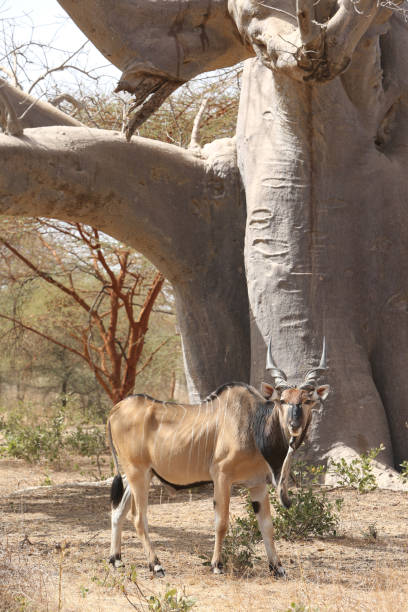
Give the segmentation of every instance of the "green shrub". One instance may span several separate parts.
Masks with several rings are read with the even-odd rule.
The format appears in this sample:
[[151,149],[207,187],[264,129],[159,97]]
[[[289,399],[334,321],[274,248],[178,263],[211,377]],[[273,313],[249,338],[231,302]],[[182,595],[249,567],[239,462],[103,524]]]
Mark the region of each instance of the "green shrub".
[[39,424],[34,424],[30,418],[30,414],[22,407],[18,407],[13,415],[8,417],[2,416],[0,420],[0,428],[3,433],[5,441],[0,450],[2,455],[23,459],[30,463],[34,463],[44,460],[51,462],[56,462],[61,459],[61,454],[65,451],[73,451],[87,457],[94,458],[98,469],[99,477],[102,477],[101,465],[104,460],[100,457],[107,449],[105,439],[105,431],[95,426],[85,427],[79,425],[68,434],[65,412],[57,411],[54,416]]
[[39,462],[42,458],[52,462],[57,461],[64,443],[63,438],[64,415],[58,412],[51,420],[50,424],[33,425],[22,422],[19,416],[13,416],[4,421],[2,426],[6,443],[1,453],[14,457],[24,459],[30,463]]
[[400,477],[403,481],[404,483],[408,483],[408,461],[406,460],[404,460],[400,465],[401,468]]
[[186,596],[184,588],[182,591],[175,588],[171,588],[167,584],[166,591],[162,597],[155,595],[151,595],[147,600],[148,606],[148,610],[158,612],[168,612],[173,611],[186,612],[195,606],[196,600],[193,598]]
[[293,463],[291,475],[297,487],[304,488],[308,486],[318,485],[322,479],[326,472],[326,467],[322,464],[316,465],[310,464],[304,461],[297,461]]
[[313,608],[309,606],[302,603],[300,603],[292,602],[289,606],[284,612],[318,612],[319,608]]
[[275,530],[275,537],[290,540],[312,537],[335,536],[339,520],[338,514],[344,501],[338,497],[334,502],[330,502],[325,491],[318,491],[316,494],[310,486],[307,488],[301,488],[295,491],[297,492],[289,491],[292,503],[291,508],[285,508],[279,503],[273,491],[270,497],[272,507],[275,509],[276,515],[273,519]]
[[105,437],[105,432],[95,426],[85,428],[79,425],[76,430],[68,435],[65,440],[66,446],[86,457],[95,457],[95,461],[97,466],[99,478],[103,478],[101,461],[101,456],[107,449]]
[[105,452],[107,449],[105,438],[105,432],[95,426],[85,428],[80,425],[76,427],[75,431],[67,435],[65,441],[68,447],[82,455],[89,457],[94,456],[98,457]]
[[254,531],[251,518],[245,517],[243,518],[234,518],[230,523],[228,532],[224,540],[223,547],[223,561],[227,571],[242,573],[253,567],[255,560],[260,560],[256,554],[255,549],[256,544],[261,540],[257,525]]
[[377,489],[377,482],[373,470],[372,462],[385,447],[381,444],[378,448],[374,448],[347,462],[343,457],[338,461],[331,460],[327,470],[333,473],[337,476],[337,483],[339,486],[350,487],[359,491],[359,493],[365,493]]

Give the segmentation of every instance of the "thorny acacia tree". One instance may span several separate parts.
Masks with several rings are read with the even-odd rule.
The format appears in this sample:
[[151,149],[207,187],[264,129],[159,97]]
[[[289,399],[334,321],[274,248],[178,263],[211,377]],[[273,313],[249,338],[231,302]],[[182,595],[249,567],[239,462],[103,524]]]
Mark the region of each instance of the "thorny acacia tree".
[[[57,302],[59,311],[69,310],[69,318],[61,316],[59,321],[48,312],[28,314],[23,314],[16,303],[11,314],[0,313],[1,318],[56,345],[78,357],[90,367],[98,382],[111,400],[117,402],[133,390],[136,378],[151,362],[155,355],[170,338],[165,338],[141,361],[151,313],[164,283],[164,277],[158,272],[152,276],[152,271],[143,266],[142,258],[131,250],[104,236],[96,229],[80,224],[57,223],[39,219],[25,223],[25,233],[30,235],[28,246],[23,233],[4,232],[0,238],[0,253],[2,272],[2,285],[21,284],[41,279],[53,289],[51,296]],[[16,267],[16,260],[24,265]]]
[[[406,280],[408,276],[407,258],[402,256],[408,242],[407,194],[405,173],[408,136],[408,37],[403,4],[392,9],[374,0],[323,0],[315,5],[311,0],[249,0],[137,1],[90,0],[85,3],[60,0],[62,6],[110,61],[123,71],[118,88],[135,94],[135,109],[127,130],[128,137],[172,91],[199,73],[249,58],[244,71],[236,141],[227,139],[207,145],[199,154],[136,137],[126,144],[120,134],[55,126],[58,119],[39,104],[31,116],[38,127],[17,138],[3,137],[2,204],[12,214],[38,214],[89,222],[143,251],[174,284],[192,394],[204,395],[226,380],[250,378],[256,385],[265,375],[266,344],[271,337],[276,362],[294,379],[320,352],[322,334],[327,336],[334,393],[312,429],[312,451],[317,455],[356,452],[385,443],[384,462],[391,465],[407,457],[407,406],[408,332]],[[30,104],[10,87],[6,91],[12,106]],[[9,133],[15,133],[9,109]],[[70,124],[61,113],[60,124]]]

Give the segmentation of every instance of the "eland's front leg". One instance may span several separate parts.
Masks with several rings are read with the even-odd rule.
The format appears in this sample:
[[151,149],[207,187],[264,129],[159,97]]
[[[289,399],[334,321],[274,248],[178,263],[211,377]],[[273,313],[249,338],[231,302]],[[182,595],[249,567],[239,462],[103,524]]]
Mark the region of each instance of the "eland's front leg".
[[221,560],[221,554],[222,544],[228,529],[229,517],[229,507],[230,499],[231,483],[225,475],[220,472],[214,479],[214,499],[215,523],[215,542],[213,555],[211,565],[213,573],[218,574],[223,573],[223,566]]
[[266,485],[261,485],[249,489],[252,501],[252,505],[257,518],[264,543],[269,563],[269,568],[275,577],[285,577],[286,573],[276,552],[273,536],[274,536],[274,532],[268,495],[268,490]]

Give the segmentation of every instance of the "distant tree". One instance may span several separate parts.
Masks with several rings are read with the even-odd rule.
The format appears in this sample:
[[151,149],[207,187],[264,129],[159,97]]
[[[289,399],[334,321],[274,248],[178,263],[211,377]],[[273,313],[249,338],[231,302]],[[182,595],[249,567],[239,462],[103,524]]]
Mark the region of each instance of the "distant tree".
[[[3,291],[13,286],[16,297],[9,312],[1,311],[0,317],[19,329],[33,334],[72,354],[86,363],[105,392],[113,402],[117,402],[133,390],[136,378],[147,368],[159,350],[172,336],[167,336],[142,357],[149,321],[154,305],[160,306],[159,295],[164,283],[164,275],[153,271],[143,258],[130,249],[100,233],[97,229],[82,225],[56,222],[38,219],[31,222],[30,233],[25,222],[23,233],[4,232],[0,238],[2,269],[1,280]],[[24,286],[34,282],[49,285],[48,300],[52,300],[52,307],[48,309],[25,307],[18,303],[24,296]],[[170,313],[169,301],[163,296],[161,306],[164,312]]]

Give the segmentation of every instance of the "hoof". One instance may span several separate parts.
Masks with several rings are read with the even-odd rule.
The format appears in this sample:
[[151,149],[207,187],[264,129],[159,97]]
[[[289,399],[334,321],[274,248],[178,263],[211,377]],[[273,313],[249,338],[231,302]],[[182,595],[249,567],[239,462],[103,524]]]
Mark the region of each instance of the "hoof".
[[116,555],[111,555],[110,559],[109,557],[109,562],[113,567],[114,568],[118,568],[124,566],[124,564],[121,559],[121,555],[119,554],[114,554]]
[[221,562],[215,563],[217,564],[212,565],[212,573],[218,575],[222,574],[224,573],[223,568],[223,566]]
[[280,564],[276,565],[269,564],[269,568],[271,572],[274,576],[276,578],[286,578],[287,576],[285,571],[281,564],[279,563]]
[[162,578],[165,576],[165,572],[163,568],[160,564],[156,564],[152,567],[154,568],[150,567],[150,568],[153,573],[154,578],[155,577]]

